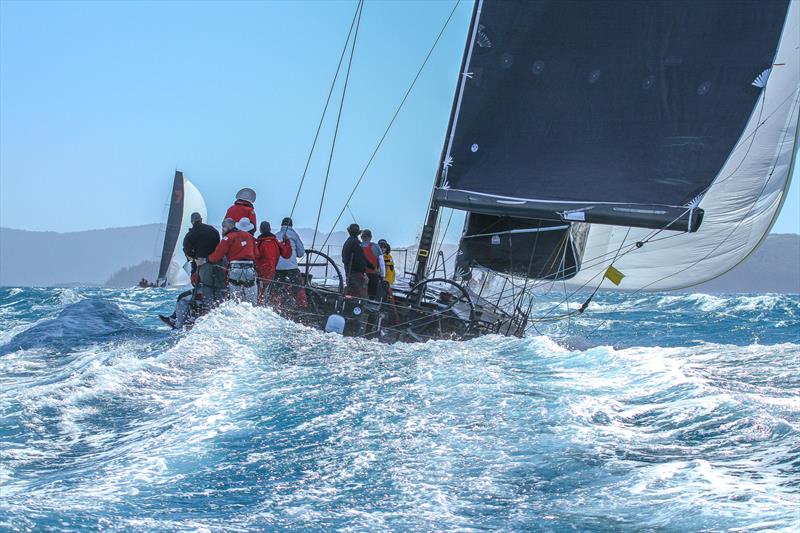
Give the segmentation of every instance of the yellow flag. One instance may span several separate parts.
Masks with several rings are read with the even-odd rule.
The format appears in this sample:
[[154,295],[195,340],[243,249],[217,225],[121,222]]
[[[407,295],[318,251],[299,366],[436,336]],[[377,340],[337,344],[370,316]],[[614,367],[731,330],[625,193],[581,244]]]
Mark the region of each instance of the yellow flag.
[[609,266],[605,272],[604,277],[608,279],[616,285],[619,285],[625,276],[624,274],[612,266]]

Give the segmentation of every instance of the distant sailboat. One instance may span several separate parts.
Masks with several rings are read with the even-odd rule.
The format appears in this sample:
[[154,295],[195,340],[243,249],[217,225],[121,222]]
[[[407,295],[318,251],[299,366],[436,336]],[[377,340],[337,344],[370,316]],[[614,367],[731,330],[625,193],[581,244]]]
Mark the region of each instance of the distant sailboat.
[[191,181],[184,177],[182,172],[176,170],[172,190],[169,212],[166,225],[157,282],[157,286],[181,286],[190,284],[189,274],[182,268],[186,261],[182,251],[182,239],[191,227],[190,217],[193,212],[199,212],[205,221],[207,217],[206,205],[201,193]]

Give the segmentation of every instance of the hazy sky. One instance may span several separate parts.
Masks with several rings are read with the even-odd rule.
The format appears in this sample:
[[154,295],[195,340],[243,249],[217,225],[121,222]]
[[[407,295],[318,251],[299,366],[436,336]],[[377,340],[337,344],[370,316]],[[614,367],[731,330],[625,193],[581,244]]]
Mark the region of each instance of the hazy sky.
[[[0,226],[63,231],[163,222],[174,169],[179,168],[204,192],[211,221],[217,224],[238,189],[247,185],[258,191],[257,214],[276,223],[289,212],[356,2],[175,2],[22,2],[0,1]],[[364,9],[320,228],[327,232],[455,2],[373,2]],[[472,3],[463,0],[351,205],[359,223],[402,244],[410,243],[419,231],[443,141]],[[313,228],[336,114],[330,114],[295,216],[295,225]],[[793,186],[773,232],[800,232],[800,190],[796,166]],[[338,229],[352,221],[348,212]],[[461,228],[454,220],[451,234]]]

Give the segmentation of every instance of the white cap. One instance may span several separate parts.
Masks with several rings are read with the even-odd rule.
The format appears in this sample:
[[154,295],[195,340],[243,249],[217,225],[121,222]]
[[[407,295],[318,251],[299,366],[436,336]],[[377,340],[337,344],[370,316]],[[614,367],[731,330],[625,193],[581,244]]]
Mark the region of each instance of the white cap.
[[253,203],[256,201],[256,194],[254,190],[250,188],[243,188],[237,192],[236,196],[236,200],[244,200]]
[[255,227],[252,223],[247,217],[242,217],[236,224],[236,229],[247,232],[251,230]]

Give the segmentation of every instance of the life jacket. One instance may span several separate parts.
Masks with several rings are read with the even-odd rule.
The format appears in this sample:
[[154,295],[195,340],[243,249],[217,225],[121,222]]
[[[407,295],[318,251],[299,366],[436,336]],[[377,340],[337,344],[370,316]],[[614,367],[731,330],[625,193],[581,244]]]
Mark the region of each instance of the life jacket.
[[254,227],[258,227],[256,220],[256,216],[253,204],[245,200],[238,200],[230,207],[229,207],[225,215],[225,219],[229,218],[237,222],[242,218],[247,218],[250,220]]
[[373,245],[371,242],[366,246],[361,245],[361,249],[362,249],[368,261],[371,265],[367,266],[366,273],[369,274],[374,274],[379,273],[379,263],[378,258],[375,253],[373,249]]
[[260,255],[254,237],[247,232],[235,230],[228,233],[224,236],[215,250],[208,258],[210,262],[216,263],[220,261],[225,257],[230,261],[243,261],[247,260],[254,261],[260,258]]
[[396,278],[395,268],[394,264],[393,259],[390,253],[383,254],[385,266],[385,279],[389,285],[393,284]]

